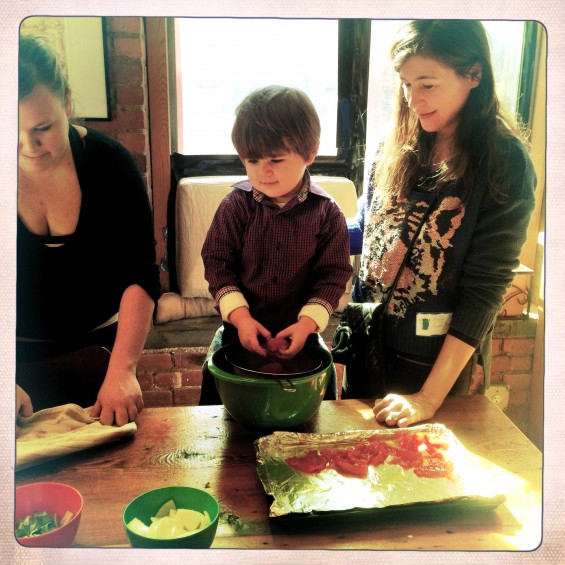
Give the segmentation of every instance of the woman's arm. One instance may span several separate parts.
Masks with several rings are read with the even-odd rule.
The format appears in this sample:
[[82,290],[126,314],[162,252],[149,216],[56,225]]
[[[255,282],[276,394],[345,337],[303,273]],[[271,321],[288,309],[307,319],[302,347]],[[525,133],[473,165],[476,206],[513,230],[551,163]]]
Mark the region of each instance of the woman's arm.
[[509,168],[504,187],[506,195],[503,201],[497,202],[487,195],[482,201],[481,207],[470,244],[466,253],[462,276],[460,282],[458,306],[453,312],[449,333],[474,345],[481,342],[490,329],[502,304],[503,297],[514,277],[514,270],[519,264],[520,253],[527,236],[527,230],[535,204],[534,192],[536,181],[535,172],[530,159],[520,144],[512,146]]
[[121,426],[136,420],[138,415],[143,410],[143,398],[136,374],[137,366],[140,357],[151,325],[151,321],[154,308],[154,300],[138,285],[130,285],[124,292],[120,303],[117,334],[105,379],[99,392],[91,413],[93,417],[100,417],[100,422],[105,425],[115,424]]
[[505,187],[507,198],[502,202],[495,202],[488,196],[483,202],[470,246],[465,259],[464,274],[461,280],[459,303],[453,314],[448,334],[431,371],[421,390],[417,394],[403,396],[391,395],[376,401],[374,410],[377,420],[404,427],[432,417],[440,406],[475,349],[476,345],[481,342],[493,323],[501,304],[503,295],[513,277],[512,269],[519,263],[519,254],[526,237],[528,224],[534,207],[535,171],[524,147],[516,142],[508,146],[508,157],[510,161]]
[[447,335],[443,345],[429,375],[420,391],[411,395],[388,394],[384,399],[377,399],[373,411],[376,417],[377,421],[400,427],[406,427],[414,423],[431,418],[442,404],[445,398],[475,350],[474,347],[451,335]]
[[350,255],[360,255],[362,251],[364,228],[364,220],[367,195],[363,194],[358,200],[358,212],[355,217],[346,219],[347,227],[349,235],[350,247]]

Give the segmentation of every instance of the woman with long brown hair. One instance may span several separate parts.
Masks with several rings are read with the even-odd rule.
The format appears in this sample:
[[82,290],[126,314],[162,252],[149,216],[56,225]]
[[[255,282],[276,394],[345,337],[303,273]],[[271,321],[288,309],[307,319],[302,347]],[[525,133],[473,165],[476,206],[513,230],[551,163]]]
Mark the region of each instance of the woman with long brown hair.
[[353,297],[358,302],[381,302],[395,277],[415,229],[427,209],[432,207],[405,265],[386,313],[387,374],[384,399],[376,399],[374,410],[377,420],[401,427],[432,417],[448,394],[466,394],[477,360],[484,366],[486,388],[489,382],[492,329],[505,293],[512,280],[534,205],[535,175],[521,128],[503,112],[496,94],[488,38],[482,23],[470,20],[415,20],[401,27],[391,49],[391,58],[399,80],[394,128],[377,153],[359,215],[348,223],[353,253],[361,253],[361,266]]

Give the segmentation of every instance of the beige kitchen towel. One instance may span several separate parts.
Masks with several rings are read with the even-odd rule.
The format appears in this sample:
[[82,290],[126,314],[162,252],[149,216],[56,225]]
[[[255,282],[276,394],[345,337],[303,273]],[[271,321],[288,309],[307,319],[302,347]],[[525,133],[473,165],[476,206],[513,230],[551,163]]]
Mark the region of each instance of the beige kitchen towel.
[[115,441],[123,437],[135,434],[137,427],[135,423],[131,422],[121,427],[102,425],[98,419],[90,416],[90,408],[83,408],[75,404],[67,404],[41,410],[28,417],[18,416],[16,423],[20,429],[16,442],[16,471],[59,457],[83,450],[102,444]]

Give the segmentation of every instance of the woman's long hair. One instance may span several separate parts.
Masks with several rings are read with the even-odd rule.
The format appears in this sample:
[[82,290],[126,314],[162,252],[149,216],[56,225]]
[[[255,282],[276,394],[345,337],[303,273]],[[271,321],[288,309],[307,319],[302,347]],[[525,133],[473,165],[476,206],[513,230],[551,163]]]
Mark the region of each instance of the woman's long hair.
[[452,69],[460,76],[467,76],[478,62],[482,70],[482,77],[478,86],[472,89],[464,106],[461,110],[453,141],[453,152],[449,160],[443,163],[438,172],[432,162],[435,138],[436,134],[424,131],[415,113],[410,109],[400,85],[397,92],[394,129],[379,151],[372,175],[381,194],[386,198],[396,195],[404,196],[425,179],[434,178],[436,188],[460,178],[464,185],[463,200],[468,198],[479,174],[487,167],[487,178],[489,193],[495,200],[500,201],[504,195],[502,180],[505,176],[507,159],[501,158],[501,139],[514,137],[525,138],[517,122],[503,111],[496,93],[489,45],[486,32],[481,22],[470,20],[415,20],[400,28],[397,38],[391,48],[391,58],[396,72],[410,56],[417,55],[433,59]]

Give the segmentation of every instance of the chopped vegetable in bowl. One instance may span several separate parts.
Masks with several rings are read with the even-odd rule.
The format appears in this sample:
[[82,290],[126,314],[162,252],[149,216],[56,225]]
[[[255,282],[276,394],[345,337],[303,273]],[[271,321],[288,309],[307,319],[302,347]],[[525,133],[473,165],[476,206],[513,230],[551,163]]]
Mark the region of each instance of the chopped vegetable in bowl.
[[136,516],[126,524],[128,528],[139,535],[155,539],[171,539],[188,535],[200,530],[211,524],[210,516],[206,510],[201,513],[193,510],[181,508],[177,508],[175,502],[171,499],[162,505],[151,519],[151,525],[148,526]]
[[72,512],[67,511],[60,521],[57,520],[57,514],[53,516],[43,510],[27,516],[23,520],[18,520],[16,526],[16,536],[17,538],[39,535],[43,534],[60,527],[70,520],[73,516]]

